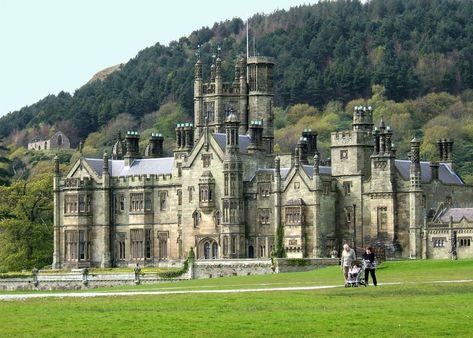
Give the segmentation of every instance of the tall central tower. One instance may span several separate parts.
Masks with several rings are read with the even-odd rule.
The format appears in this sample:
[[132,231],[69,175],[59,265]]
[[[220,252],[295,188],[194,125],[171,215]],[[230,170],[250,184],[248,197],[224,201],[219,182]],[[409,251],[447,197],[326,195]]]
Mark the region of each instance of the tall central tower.
[[204,82],[202,74],[202,63],[199,59],[195,65],[194,96],[194,106],[195,142],[200,138],[206,125],[210,132],[225,132],[225,121],[230,114],[236,115],[240,123],[238,133],[247,134],[250,121],[261,121],[263,130],[262,140],[264,151],[271,153],[274,141],[273,118],[273,71],[274,63],[273,58],[260,56],[242,57],[236,61],[234,78],[232,82],[224,82],[221,73],[222,61],[219,56],[213,61],[210,71],[210,78],[209,82]]
[[274,59],[269,57],[259,56],[254,56],[247,59],[248,83],[248,118],[250,121],[255,120],[259,120],[263,121],[263,142],[266,153],[271,153],[272,151],[274,140],[274,133],[273,124],[274,120],[273,111],[273,98],[274,94],[273,87],[273,75]]

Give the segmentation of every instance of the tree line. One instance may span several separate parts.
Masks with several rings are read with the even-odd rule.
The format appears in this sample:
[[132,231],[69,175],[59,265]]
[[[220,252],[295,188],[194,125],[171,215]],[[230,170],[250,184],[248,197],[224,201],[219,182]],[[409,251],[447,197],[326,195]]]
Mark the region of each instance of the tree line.
[[[473,87],[473,34],[473,2],[452,0],[374,0],[365,3],[339,0],[334,2],[326,1],[275,12],[269,15],[256,14],[250,20],[250,30],[255,47],[250,53],[273,56],[278,61],[275,70],[275,104],[283,108],[298,103],[307,103],[320,109],[333,100],[345,103],[359,97],[368,98],[372,84],[383,85],[387,98],[396,101],[411,99],[433,92],[445,92],[456,95]],[[223,70],[228,80],[232,78],[234,59],[246,50],[245,22],[237,18],[199,29],[167,46],[158,44],[143,50],[135,57],[104,79],[91,82],[78,89],[73,95],[64,92],[49,96],[36,103],[0,118],[0,137],[6,137],[13,131],[46,123],[52,125],[66,121],[70,122],[77,133],[76,142],[103,126],[111,119],[121,114],[128,114],[137,118],[158,110],[165,102],[178,102],[190,117],[193,108],[192,83],[196,48],[200,44],[203,61],[209,65],[218,45],[222,47]],[[209,76],[208,66],[203,73]]]

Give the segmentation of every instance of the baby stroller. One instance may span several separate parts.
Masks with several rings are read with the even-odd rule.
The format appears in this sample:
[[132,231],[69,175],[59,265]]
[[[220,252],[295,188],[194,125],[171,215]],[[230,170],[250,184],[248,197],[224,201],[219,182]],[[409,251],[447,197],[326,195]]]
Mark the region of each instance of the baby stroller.
[[364,275],[364,265],[363,263],[357,260],[352,262],[351,267],[348,272],[348,278],[346,282],[345,287],[358,287],[361,285],[367,286],[365,282],[363,277]]

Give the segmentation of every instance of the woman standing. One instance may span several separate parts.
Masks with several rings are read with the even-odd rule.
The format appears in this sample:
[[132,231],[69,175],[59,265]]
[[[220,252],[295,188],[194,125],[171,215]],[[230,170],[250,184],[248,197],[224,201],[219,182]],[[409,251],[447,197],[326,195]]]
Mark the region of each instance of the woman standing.
[[349,244],[344,244],[343,246],[343,250],[341,256],[341,268],[344,274],[345,282],[346,284],[348,277],[348,272],[351,267],[352,262],[356,259],[356,255],[354,250],[350,248]]
[[370,246],[368,247],[367,247],[365,252],[363,255],[363,260],[365,263],[365,277],[364,277],[366,285],[368,285],[368,282],[369,274],[371,274],[374,286],[377,286],[377,281],[375,271],[375,257],[373,248]]

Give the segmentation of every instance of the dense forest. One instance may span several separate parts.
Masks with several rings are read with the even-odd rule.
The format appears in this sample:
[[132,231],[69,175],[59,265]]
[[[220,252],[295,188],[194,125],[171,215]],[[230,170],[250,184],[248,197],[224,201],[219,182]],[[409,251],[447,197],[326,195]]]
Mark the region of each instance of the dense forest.
[[[443,91],[456,95],[473,86],[473,2],[450,0],[373,0],[363,4],[358,1],[322,1],[313,5],[306,5],[265,15],[258,14],[250,18],[251,40],[251,53],[274,56],[278,62],[275,71],[276,88],[275,105],[284,108],[295,103],[307,103],[320,109],[333,100],[345,103],[354,98],[368,98],[371,94],[371,85],[376,84],[384,86],[387,98],[397,101],[410,99],[430,93]],[[124,113],[139,117],[158,110],[164,103],[172,101],[179,103],[189,117],[192,112],[192,79],[196,47],[201,44],[203,60],[209,63],[217,45],[221,46],[226,73],[230,75],[234,58],[246,50],[245,26],[241,19],[235,19],[214,24],[212,28],[204,27],[166,46],[160,44],[147,48],[106,78],[86,84],[73,94],[62,92],[57,95],[51,95],[32,105],[0,118],[0,137],[7,137],[11,132],[43,124],[66,124],[77,133],[75,141],[102,127],[112,118]]]

